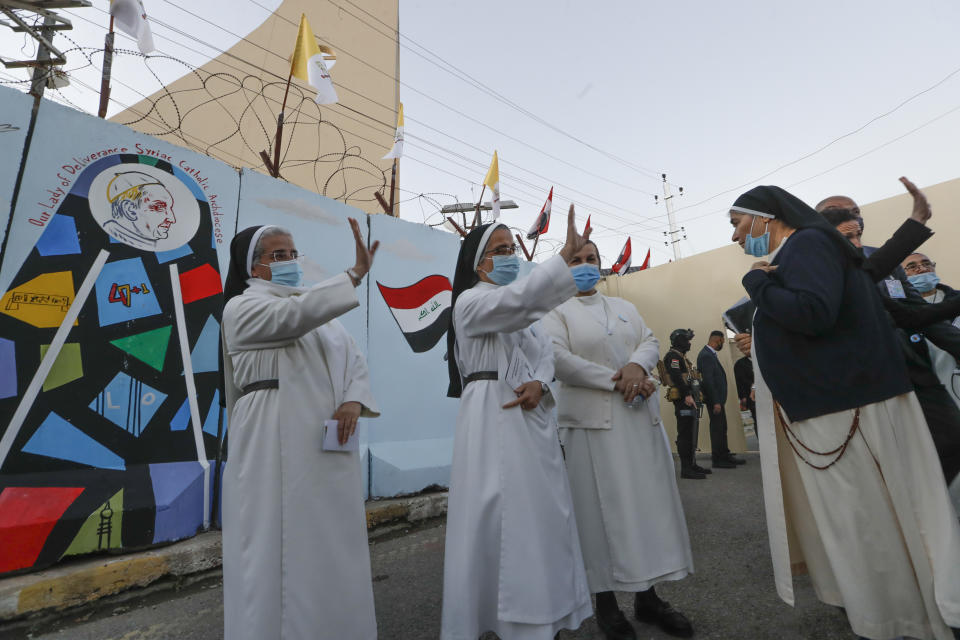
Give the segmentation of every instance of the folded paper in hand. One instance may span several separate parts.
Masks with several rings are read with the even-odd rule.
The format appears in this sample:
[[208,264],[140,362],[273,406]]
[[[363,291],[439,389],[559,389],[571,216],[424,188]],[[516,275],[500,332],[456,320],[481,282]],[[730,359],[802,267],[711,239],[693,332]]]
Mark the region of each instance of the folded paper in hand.
[[345,452],[358,451],[359,446],[358,429],[350,436],[344,445],[340,445],[338,439],[338,420],[326,420],[323,429],[323,440],[322,447],[323,451],[338,451]]

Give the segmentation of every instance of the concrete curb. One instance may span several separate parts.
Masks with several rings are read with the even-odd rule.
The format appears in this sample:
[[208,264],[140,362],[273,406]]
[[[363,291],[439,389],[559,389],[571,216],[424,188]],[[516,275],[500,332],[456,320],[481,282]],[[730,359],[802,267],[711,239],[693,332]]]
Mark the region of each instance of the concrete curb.
[[[0,623],[88,604],[132,589],[146,587],[163,578],[178,578],[219,568],[222,563],[221,532],[210,531],[168,546],[119,556],[101,556],[73,561],[38,572],[0,579]],[[444,515],[447,507],[447,492],[371,501],[366,504],[367,530],[402,521],[412,523]]]

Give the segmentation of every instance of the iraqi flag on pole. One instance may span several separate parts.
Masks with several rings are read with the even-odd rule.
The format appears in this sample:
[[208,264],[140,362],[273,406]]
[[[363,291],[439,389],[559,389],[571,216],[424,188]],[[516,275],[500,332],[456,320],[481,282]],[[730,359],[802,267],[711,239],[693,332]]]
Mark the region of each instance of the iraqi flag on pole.
[[423,353],[433,348],[448,329],[451,317],[452,286],[448,278],[442,275],[430,275],[409,286],[400,288],[392,288],[376,282],[381,294],[405,338],[415,353]]
[[645,270],[649,268],[650,267],[651,251],[649,248],[645,259],[643,263],[639,268],[638,270]]
[[549,227],[552,204],[553,187],[551,187],[548,197],[533,225],[527,233],[527,239],[532,240],[538,236],[547,232]]
[[631,257],[632,253],[631,244],[631,239],[628,237],[627,241],[616,262],[611,268],[611,270],[619,275],[623,275],[629,268],[631,264]]
[[110,13],[119,29],[137,40],[139,50],[145,54],[154,51],[155,47],[151,31],[142,0],[110,0]]
[[330,47],[318,45],[305,14],[302,14],[297,39],[294,50],[291,67],[291,74],[304,81],[317,90],[316,103],[321,104],[332,104],[339,100],[331,78],[329,70],[335,63],[336,55]]

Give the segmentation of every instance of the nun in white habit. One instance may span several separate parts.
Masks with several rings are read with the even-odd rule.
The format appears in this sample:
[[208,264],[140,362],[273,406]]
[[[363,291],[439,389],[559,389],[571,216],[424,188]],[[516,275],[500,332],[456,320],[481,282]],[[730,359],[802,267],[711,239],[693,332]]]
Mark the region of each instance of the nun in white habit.
[[223,315],[224,384],[229,416],[229,455],[224,474],[223,517],[224,614],[226,640],[371,640],[377,637],[359,457],[358,453],[322,450],[324,422],[337,419],[337,437],[342,445],[355,430],[358,417],[379,415],[370,389],[366,361],[349,334],[335,318],[358,306],[357,286],[370,267],[377,244],[367,251],[355,219],[350,220],[356,242],[356,266],[310,288],[301,287],[297,252],[289,232],[274,226],[251,227],[239,233],[231,243],[231,264],[225,290],[227,301]]
[[633,304],[621,298],[605,296],[594,289],[600,277],[600,257],[596,246],[591,241],[568,262],[580,292],[549,313],[542,323],[553,339],[556,376],[559,382],[558,411],[561,440],[564,446],[574,507],[590,591],[596,594],[598,625],[609,640],[632,640],[637,635],[617,605],[615,591],[635,592],[634,617],[655,624],[674,636],[690,637],[694,629],[687,618],[658,596],[653,586],[664,581],[681,579],[694,571],[687,527],[677,485],[672,455],[660,415],[655,385],[649,375],[659,359],[659,344]]
[[462,243],[453,286],[453,318],[448,340],[451,397],[462,397],[456,427],[448,504],[441,639],[446,640],[476,640],[484,632],[493,631],[503,640],[552,640],[559,629],[576,629],[591,613],[591,604],[553,409],[552,395],[547,385],[553,380],[554,368],[550,338],[536,321],[578,291],[565,261],[586,241],[576,233],[572,206],[568,220],[567,242],[559,256],[546,260],[523,279],[514,281],[520,268],[510,230],[497,222],[474,229]]

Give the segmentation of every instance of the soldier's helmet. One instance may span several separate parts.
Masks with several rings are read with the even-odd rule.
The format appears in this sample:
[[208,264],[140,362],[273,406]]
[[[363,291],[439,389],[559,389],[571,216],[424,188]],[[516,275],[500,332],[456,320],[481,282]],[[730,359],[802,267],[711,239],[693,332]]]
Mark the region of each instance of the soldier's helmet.
[[686,328],[688,329],[675,329],[670,335],[670,342],[672,347],[676,348],[682,352],[685,352],[689,350],[691,346],[691,341],[694,336],[694,333],[692,329]]

